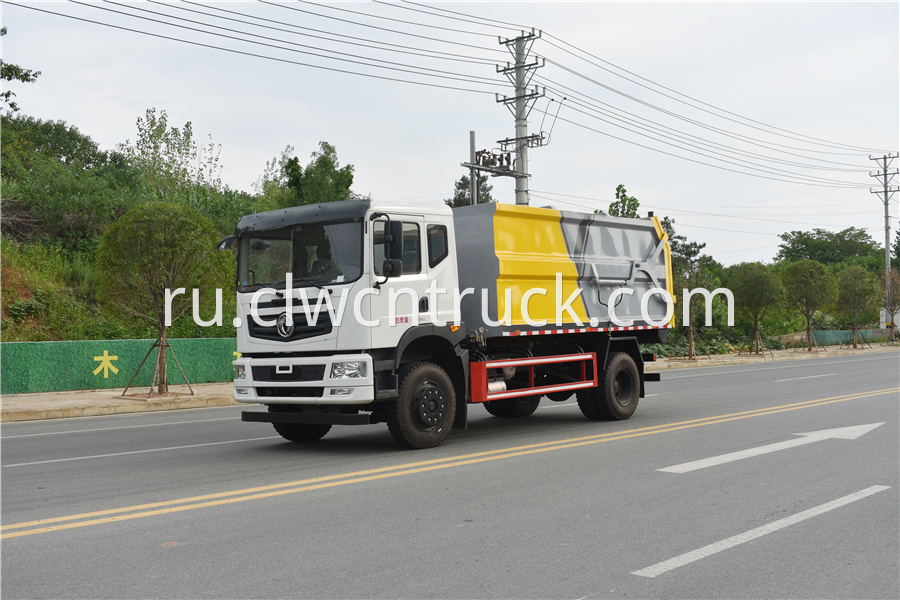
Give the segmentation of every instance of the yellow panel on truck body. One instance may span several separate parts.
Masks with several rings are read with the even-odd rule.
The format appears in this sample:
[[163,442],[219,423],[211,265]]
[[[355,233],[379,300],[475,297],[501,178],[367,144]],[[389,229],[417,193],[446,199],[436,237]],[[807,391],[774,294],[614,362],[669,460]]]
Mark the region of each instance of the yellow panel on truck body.
[[[531,320],[555,323],[557,305],[569,298],[578,288],[578,275],[575,264],[569,254],[560,224],[560,215],[559,211],[514,205],[496,204],[493,220],[494,232],[494,251],[499,263],[496,284],[499,316],[511,311],[511,324],[522,325],[527,323],[522,313],[523,299],[528,290],[544,290],[546,294],[535,293],[531,295],[528,304],[528,313]],[[588,320],[583,301],[578,297],[571,305],[572,312],[582,321]],[[562,301],[557,300],[557,274],[560,274]],[[511,289],[511,306],[506,305],[505,288]]]
[[[488,336],[520,331],[561,327],[613,327],[608,300],[619,289],[613,310],[620,321],[631,321],[635,328],[659,327],[667,309],[661,290],[672,294],[671,259],[667,237],[656,218],[631,219],[542,208],[493,203],[454,209],[454,215],[460,290],[473,289],[461,302],[461,316],[468,330],[480,330]],[[641,311],[642,298],[646,304],[646,320]],[[547,323],[529,325],[525,313],[533,323]]]

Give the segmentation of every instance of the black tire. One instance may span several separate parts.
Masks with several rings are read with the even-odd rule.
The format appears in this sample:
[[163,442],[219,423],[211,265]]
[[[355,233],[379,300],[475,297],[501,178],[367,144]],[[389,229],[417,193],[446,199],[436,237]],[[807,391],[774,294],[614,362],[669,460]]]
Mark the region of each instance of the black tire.
[[442,443],[449,433],[456,413],[456,399],[454,387],[447,373],[438,365],[423,362],[410,364],[401,371],[399,396],[398,401],[387,404],[385,413],[388,429],[396,441],[405,448],[420,449],[435,447]]
[[292,442],[301,443],[305,443],[317,441],[326,435],[333,426],[329,424],[308,424],[286,423],[273,423],[274,429],[284,438]]
[[622,352],[610,354],[606,369],[601,374],[599,387],[594,388],[578,390],[577,395],[578,404],[585,417],[594,420],[624,420],[630,418],[636,410],[639,401],[640,391],[640,375],[636,364],[630,355]]
[[547,398],[555,402],[562,402],[567,400],[573,395],[574,391],[562,391],[560,392],[553,392],[546,394]]
[[541,396],[529,396],[521,398],[512,398],[496,400],[483,403],[486,410],[492,415],[501,418],[522,418],[530,416],[535,412],[539,405]]

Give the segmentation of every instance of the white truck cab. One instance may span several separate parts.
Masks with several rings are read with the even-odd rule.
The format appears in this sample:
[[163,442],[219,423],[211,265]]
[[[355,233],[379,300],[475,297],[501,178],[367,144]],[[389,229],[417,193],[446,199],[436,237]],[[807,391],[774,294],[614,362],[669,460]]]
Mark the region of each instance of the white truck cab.
[[[462,335],[450,331],[454,319],[452,294],[436,292],[454,290],[458,282],[452,212],[444,205],[382,204],[364,200],[295,207],[247,216],[240,220],[235,231],[238,254],[237,352],[234,396],[237,402],[266,404],[276,412],[279,406],[354,406],[370,404],[378,398],[376,377],[394,378],[397,352],[417,339],[435,337],[458,338]],[[398,273],[385,276],[385,238],[392,226],[402,237],[392,242],[401,265]]]

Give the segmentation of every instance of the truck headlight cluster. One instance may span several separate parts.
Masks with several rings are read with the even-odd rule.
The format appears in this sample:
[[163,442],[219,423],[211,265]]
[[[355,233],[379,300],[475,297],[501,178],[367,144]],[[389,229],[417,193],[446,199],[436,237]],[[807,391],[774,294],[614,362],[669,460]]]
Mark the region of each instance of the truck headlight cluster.
[[235,365],[235,379],[242,379],[246,378],[246,370],[245,365]]
[[352,361],[350,362],[341,362],[333,363],[330,378],[335,379],[362,378],[366,377],[366,363],[361,361]]

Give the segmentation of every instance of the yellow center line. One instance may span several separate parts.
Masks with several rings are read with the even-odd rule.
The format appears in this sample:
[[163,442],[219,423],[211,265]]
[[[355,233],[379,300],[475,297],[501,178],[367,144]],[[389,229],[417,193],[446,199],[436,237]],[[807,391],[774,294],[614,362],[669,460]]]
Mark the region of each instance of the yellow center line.
[[[552,441],[487,451],[465,455],[448,457],[373,469],[257,487],[133,506],[7,525],[1,526],[0,530],[6,530],[102,516],[113,514],[138,511],[180,504],[186,504],[215,499],[337,480],[363,477],[369,475],[413,468],[499,454],[576,442],[596,440],[601,441],[606,438],[617,437],[624,433],[651,432],[661,429],[669,430],[676,426],[692,424],[708,424],[721,418],[743,415],[751,416],[769,413],[773,410],[795,407],[799,408],[829,400],[856,399],[860,394],[849,394],[825,399],[819,399],[719,416],[706,417],[698,419],[654,426],[622,432],[611,432],[563,440]],[[883,390],[872,393],[890,392],[894,390]]]
[[802,402],[623,431],[553,441],[417,462],[257,487],[134,506],[6,525],[0,529],[7,530],[33,527],[37,528],[2,534],[0,539],[5,539],[191,510],[347,485],[499,460],[546,452],[681,430],[859,399],[869,398],[899,392],[900,387],[881,390],[838,396]]

